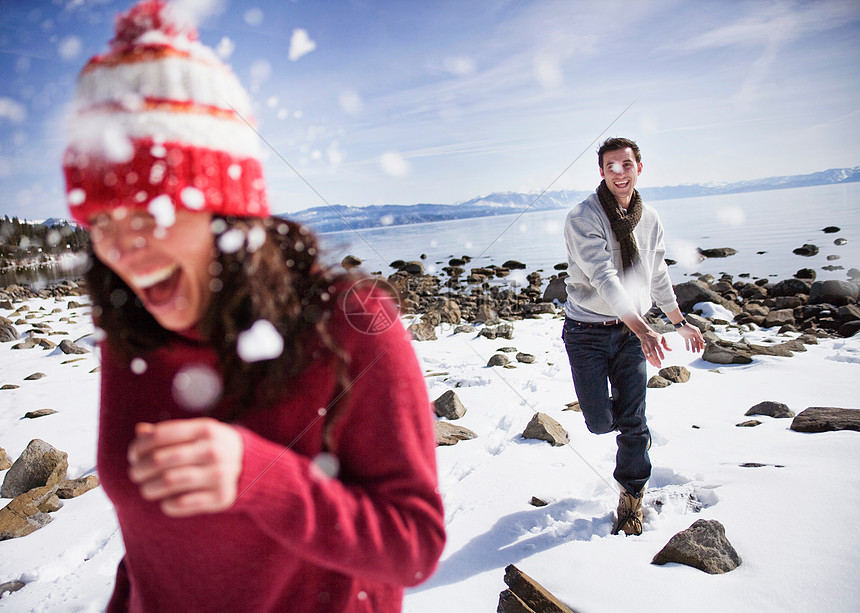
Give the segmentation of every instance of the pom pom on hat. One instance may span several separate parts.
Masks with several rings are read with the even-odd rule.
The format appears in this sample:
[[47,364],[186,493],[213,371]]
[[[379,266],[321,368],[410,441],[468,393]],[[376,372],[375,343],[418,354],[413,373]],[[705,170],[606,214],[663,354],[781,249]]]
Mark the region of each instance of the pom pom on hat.
[[259,139],[253,127],[250,99],[232,71],[210,49],[199,42],[196,29],[161,0],[144,0],[116,20],[116,35],[106,53],[93,57],[81,71],[69,132],[69,140],[63,161],[69,209],[75,220],[87,226],[89,219],[99,212],[120,207],[146,208],[152,200],[166,195],[176,208],[240,216],[267,216],[269,212],[259,156]]

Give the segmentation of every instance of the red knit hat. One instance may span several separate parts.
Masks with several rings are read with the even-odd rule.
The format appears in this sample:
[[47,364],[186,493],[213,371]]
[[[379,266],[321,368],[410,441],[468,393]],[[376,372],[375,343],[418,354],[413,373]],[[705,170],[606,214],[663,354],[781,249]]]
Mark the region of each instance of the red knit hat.
[[69,143],[63,161],[70,211],[75,220],[86,225],[94,213],[119,207],[147,208],[153,199],[166,195],[175,207],[224,215],[265,216],[269,214],[259,155],[259,140],[253,126],[250,98],[228,66],[219,60],[213,50],[199,42],[196,29],[180,19],[163,0],[144,0],[116,20],[116,34],[107,53],[93,57],[81,71],[70,127]]

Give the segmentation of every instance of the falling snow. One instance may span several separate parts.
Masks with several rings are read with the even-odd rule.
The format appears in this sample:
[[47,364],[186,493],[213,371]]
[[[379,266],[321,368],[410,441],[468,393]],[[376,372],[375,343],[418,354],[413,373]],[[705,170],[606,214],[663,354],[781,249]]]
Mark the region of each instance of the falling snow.
[[284,340],[272,323],[266,320],[257,320],[249,329],[239,334],[237,342],[237,353],[244,362],[253,362],[272,359],[279,357],[283,350]]

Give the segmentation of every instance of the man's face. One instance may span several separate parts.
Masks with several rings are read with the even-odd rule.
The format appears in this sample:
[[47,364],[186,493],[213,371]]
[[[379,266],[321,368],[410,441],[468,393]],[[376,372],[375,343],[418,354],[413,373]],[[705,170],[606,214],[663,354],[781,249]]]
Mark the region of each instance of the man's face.
[[600,174],[605,180],[607,187],[615,197],[618,204],[625,208],[629,203],[639,176],[642,170],[642,163],[636,161],[633,149],[628,148],[606,152],[603,156],[603,165],[600,169]]

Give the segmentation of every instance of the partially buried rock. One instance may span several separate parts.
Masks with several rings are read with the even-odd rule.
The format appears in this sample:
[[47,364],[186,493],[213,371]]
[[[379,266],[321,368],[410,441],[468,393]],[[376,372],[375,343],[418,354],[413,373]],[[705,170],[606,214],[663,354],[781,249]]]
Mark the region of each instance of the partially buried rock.
[[849,408],[821,407],[809,407],[795,417],[791,425],[792,430],[800,432],[815,433],[845,430],[860,431],[860,410]]
[[804,244],[803,246],[795,249],[793,251],[795,254],[807,257],[815,256],[819,251],[818,247],[812,244]]
[[497,613],[575,613],[539,583],[513,565],[505,567],[504,583],[509,587],[501,592],[497,609]]
[[569,441],[568,434],[558,422],[546,414],[538,412],[533,417],[522,434],[523,438],[542,440],[548,442],[554,446],[559,446],[566,445]]
[[795,416],[794,412],[790,410],[788,406],[780,402],[768,401],[763,401],[748,409],[744,416],[752,416],[761,415],[776,418],[790,418]]
[[682,366],[669,366],[661,369],[658,375],[673,383],[684,383],[690,380],[690,374],[689,370]]
[[755,427],[762,424],[762,422],[758,420],[748,420],[737,424],[736,423],[736,427]]
[[466,414],[466,409],[456,394],[453,390],[446,390],[440,397],[433,401],[434,411],[438,417],[454,420],[461,418]]
[[516,353],[516,359],[518,362],[525,363],[529,364],[534,363],[535,359],[534,355],[521,352]]
[[52,518],[48,513],[47,508],[54,508],[53,498],[56,498],[57,484],[35,488],[15,497],[7,506],[0,510],[0,541],[26,536],[51,522]]
[[715,520],[699,520],[695,521],[688,529],[673,536],[667,544],[652,560],[652,564],[661,565],[668,563],[678,563],[693,567],[710,574],[720,574],[728,572],[738,567],[743,561],[726,537],[724,528],[721,523]]
[[0,496],[7,498],[14,498],[34,488],[55,484],[66,479],[66,472],[68,468],[67,454],[56,449],[41,439],[34,439],[28,445],[6,474],[0,492]]
[[60,342],[59,347],[62,352],[66,354],[86,354],[90,351],[82,347],[67,339]]
[[77,497],[99,486],[99,478],[95,475],[89,475],[82,478],[67,480],[58,484],[57,495],[59,499],[69,499]]
[[24,418],[27,419],[34,419],[58,413],[53,409],[45,408],[32,411],[25,413]]
[[501,353],[492,355],[487,364],[488,367],[499,366],[506,366],[510,363],[510,359],[506,355]]
[[699,249],[699,253],[703,256],[707,258],[722,258],[729,257],[736,254],[738,252],[735,249],[727,247],[717,248]]
[[654,389],[664,388],[669,386],[673,383],[665,378],[659,375],[654,375],[647,381],[646,387]]
[[469,429],[462,426],[456,425],[449,422],[441,421],[434,421],[434,430],[437,446],[451,446],[462,440],[469,440],[477,438],[477,434]]
[[11,461],[10,461],[4,448],[0,448],[0,470],[5,470],[9,469],[12,465]]
[[408,329],[415,341],[429,341],[437,339],[435,329],[435,327],[431,321],[423,319],[410,325]]

